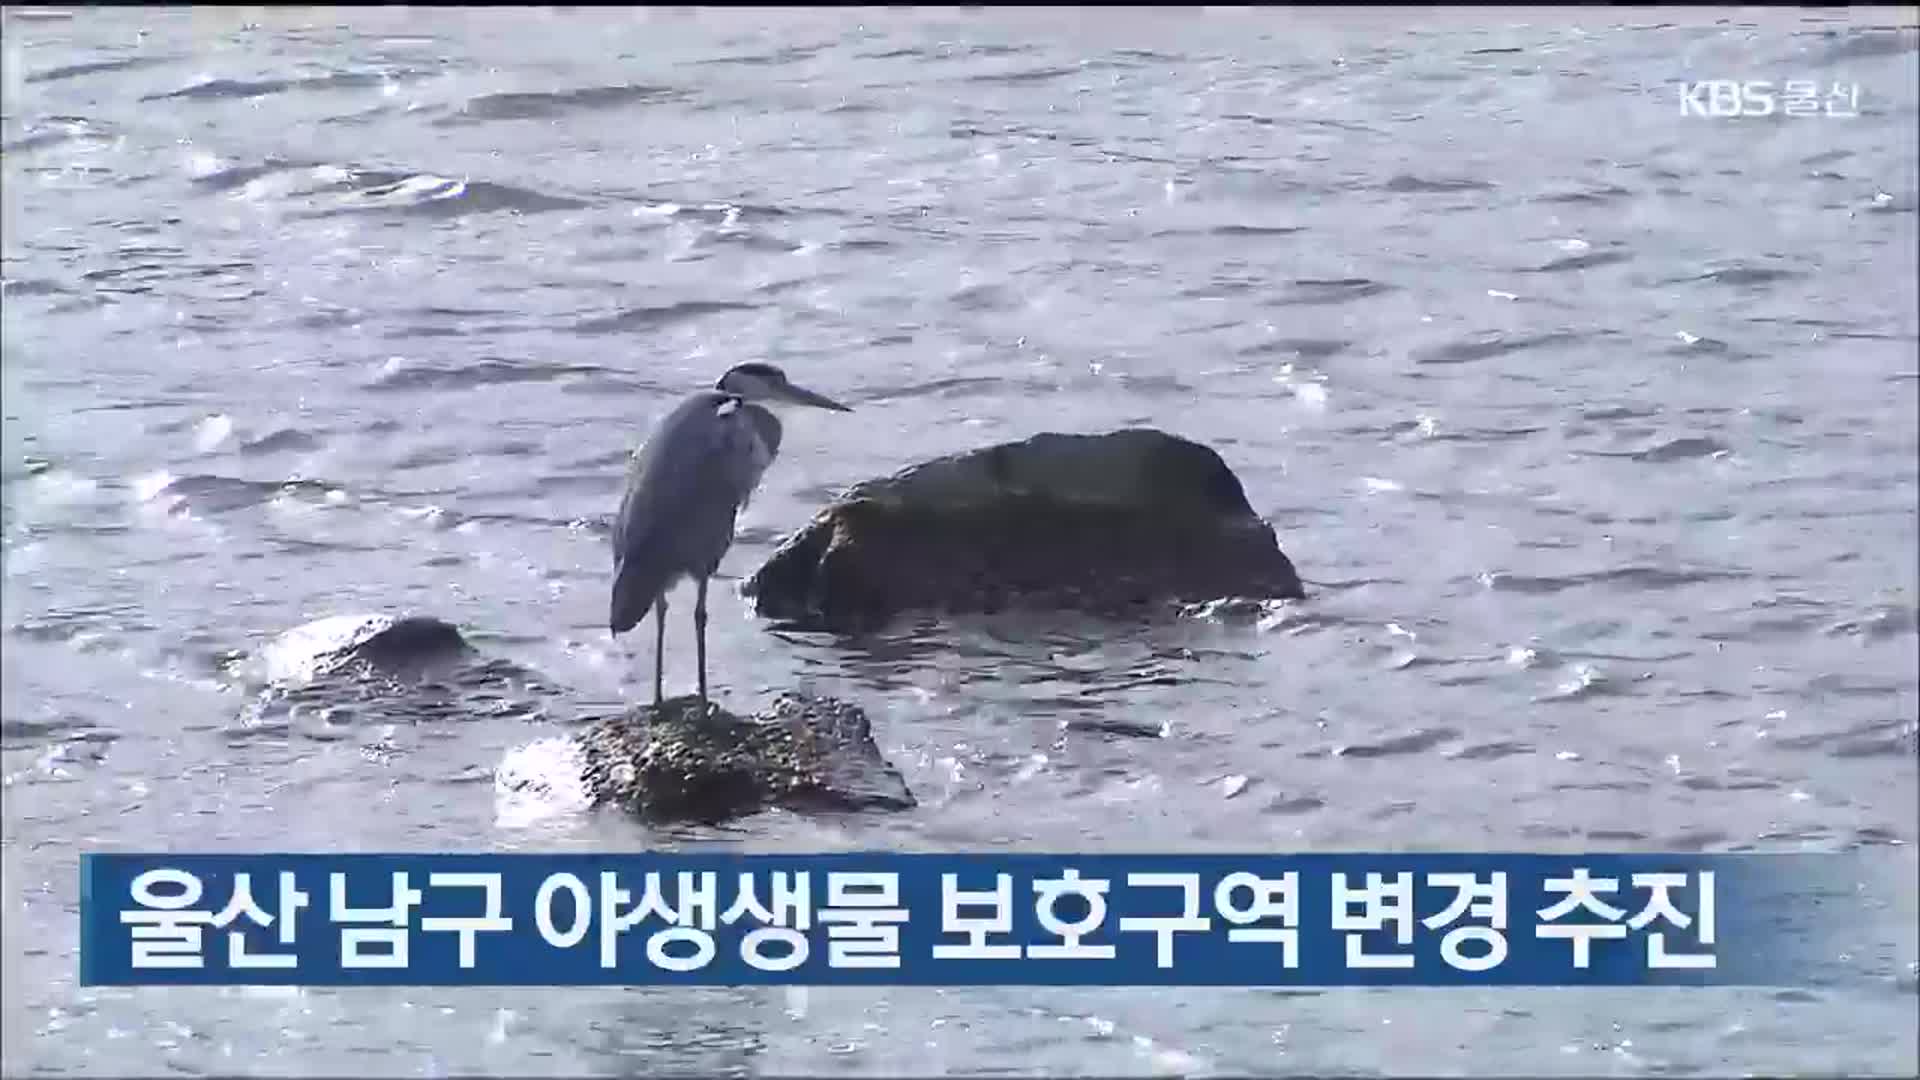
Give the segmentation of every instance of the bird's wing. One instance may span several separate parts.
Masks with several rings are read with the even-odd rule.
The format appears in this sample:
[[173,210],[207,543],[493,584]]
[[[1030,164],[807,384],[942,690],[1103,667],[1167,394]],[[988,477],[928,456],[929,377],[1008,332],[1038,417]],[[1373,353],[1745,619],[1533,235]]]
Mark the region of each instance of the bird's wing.
[[682,402],[662,422],[630,465],[626,489],[612,533],[616,561],[638,558],[697,564],[716,557],[730,541],[734,515],[744,503],[770,460],[755,412],[765,412],[718,391],[703,391]]

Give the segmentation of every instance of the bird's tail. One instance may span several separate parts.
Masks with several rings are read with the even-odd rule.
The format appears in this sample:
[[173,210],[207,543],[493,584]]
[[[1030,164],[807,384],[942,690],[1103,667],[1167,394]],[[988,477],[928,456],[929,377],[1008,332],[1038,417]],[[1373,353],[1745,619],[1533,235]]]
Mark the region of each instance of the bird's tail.
[[610,607],[610,630],[616,635],[629,631],[641,621],[670,583],[657,573],[649,573],[631,562],[623,561],[616,569]]

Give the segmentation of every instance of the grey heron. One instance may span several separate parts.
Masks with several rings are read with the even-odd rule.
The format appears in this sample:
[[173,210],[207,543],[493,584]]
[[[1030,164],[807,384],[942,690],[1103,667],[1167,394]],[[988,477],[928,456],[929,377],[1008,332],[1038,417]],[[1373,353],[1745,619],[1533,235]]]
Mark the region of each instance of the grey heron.
[[780,446],[783,426],[767,404],[794,404],[845,412],[851,408],[790,382],[784,372],[768,363],[750,362],[731,367],[712,388],[689,395],[662,420],[630,463],[623,498],[611,532],[615,571],[610,604],[610,628],[615,637],[635,627],[651,608],[657,619],[654,684],[656,708],[663,701],[666,595],[684,576],[693,578],[697,588],[694,617],[702,717],[708,710],[705,637],[707,586],[732,542],[737,512],[746,505]]

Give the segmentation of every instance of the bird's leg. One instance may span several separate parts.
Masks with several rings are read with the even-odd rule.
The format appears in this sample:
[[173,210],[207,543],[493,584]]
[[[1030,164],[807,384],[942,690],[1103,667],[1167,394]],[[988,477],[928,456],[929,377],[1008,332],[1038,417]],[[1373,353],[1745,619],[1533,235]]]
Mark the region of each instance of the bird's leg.
[[708,688],[706,666],[705,632],[707,623],[707,579],[702,577],[697,580],[697,593],[694,613],[698,671],[698,683],[702,720],[706,717],[708,709]]
[[666,626],[666,617],[668,607],[664,593],[655,603],[656,629],[655,678],[654,682],[656,710],[663,703],[664,666],[664,642]]

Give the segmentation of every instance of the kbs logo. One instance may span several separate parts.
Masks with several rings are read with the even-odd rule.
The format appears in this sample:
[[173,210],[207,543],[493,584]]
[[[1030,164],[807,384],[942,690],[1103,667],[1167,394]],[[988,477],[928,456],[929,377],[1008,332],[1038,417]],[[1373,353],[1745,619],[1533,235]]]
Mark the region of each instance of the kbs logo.
[[1769,81],[1745,81],[1718,79],[1679,83],[1681,115],[1714,117],[1771,116],[1776,110],[1774,84]]
[[1856,84],[1835,83],[1824,95],[1820,83],[1810,80],[1794,80],[1781,83],[1764,80],[1713,79],[1678,83],[1680,115],[1723,118],[1783,115],[1793,117],[1824,115],[1834,117],[1857,116],[1859,90]]

